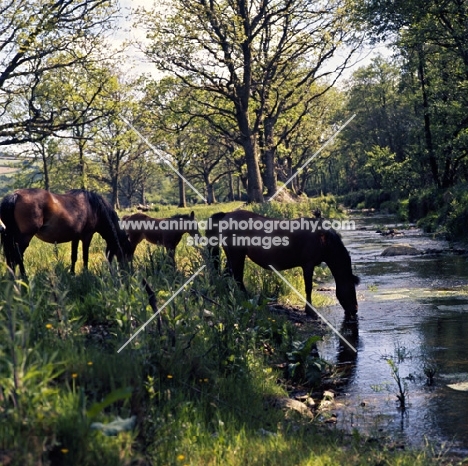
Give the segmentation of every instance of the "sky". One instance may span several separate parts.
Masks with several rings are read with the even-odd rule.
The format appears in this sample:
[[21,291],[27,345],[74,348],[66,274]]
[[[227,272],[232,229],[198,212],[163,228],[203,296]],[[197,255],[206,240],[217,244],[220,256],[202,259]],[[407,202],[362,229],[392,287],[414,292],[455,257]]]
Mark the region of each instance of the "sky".
[[[154,0],[120,0],[121,14],[122,17],[119,23],[120,29],[117,31],[112,40],[116,47],[127,41],[134,42],[144,42],[145,38],[145,32],[142,27],[138,28],[134,26],[131,16],[131,11],[141,7],[151,8],[155,2]],[[122,64],[122,68],[132,74],[138,75],[144,73],[157,77],[158,73],[154,66],[147,60],[145,56],[137,46],[130,46],[126,54],[126,62]]]
[[[113,41],[116,46],[127,40],[138,42],[144,42],[145,38],[145,32],[142,27],[138,28],[133,25],[130,15],[131,11],[140,7],[145,7],[149,9],[158,4],[158,0],[120,0],[119,2],[122,9],[122,18],[120,22],[120,29],[115,35]],[[126,55],[126,61],[123,65],[123,68],[136,76],[140,74],[145,73],[157,78],[158,72],[153,64],[149,62],[141,51],[135,46],[131,46]],[[374,57],[380,54],[387,57],[391,56],[391,50],[384,45],[378,45],[373,47],[367,46],[362,48],[354,57],[352,61],[353,65],[343,73],[340,82],[343,83],[350,78],[352,74],[357,68],[368,65]],[[338,54],[336,60],[341,60]]]

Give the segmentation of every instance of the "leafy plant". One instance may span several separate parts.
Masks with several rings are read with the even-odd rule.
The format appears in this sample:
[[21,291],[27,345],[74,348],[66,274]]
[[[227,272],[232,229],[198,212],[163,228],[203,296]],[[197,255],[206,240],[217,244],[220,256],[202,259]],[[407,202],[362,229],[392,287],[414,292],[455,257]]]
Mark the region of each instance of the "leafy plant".
[[397,385],[398,391],[396,395],[401,410],[405,411],[407,407],[408,390],[406,381],[404,381],[400,374],[399,366],[393,359],[389,358],[387,362],[390,366],[392,378],[393,378]]
[[288,378],[297,382],[304,382],[313,386],[318,384],[322,376],[324,371],[329,365],[323,359],[319,358],[316,349],[316,343],[321,340],[321,336],[312,336],[303,342],[297,341],[292,341],[292,351],[286,352],[287,362],[287,366],[286,373]]

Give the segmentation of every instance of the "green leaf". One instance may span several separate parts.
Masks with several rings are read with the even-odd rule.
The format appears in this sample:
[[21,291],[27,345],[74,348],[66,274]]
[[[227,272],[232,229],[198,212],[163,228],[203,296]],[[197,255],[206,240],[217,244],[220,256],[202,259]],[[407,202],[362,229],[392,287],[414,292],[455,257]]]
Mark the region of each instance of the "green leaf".
[[93,418],[98,414],[104,409],[117,401],[124,400],[122,399],[127,399],[131,396],[132,392],[132,387],[128,387],[115,390],[106,396],[102,402],[95,403],[88,409],[86,414],[89,418]]

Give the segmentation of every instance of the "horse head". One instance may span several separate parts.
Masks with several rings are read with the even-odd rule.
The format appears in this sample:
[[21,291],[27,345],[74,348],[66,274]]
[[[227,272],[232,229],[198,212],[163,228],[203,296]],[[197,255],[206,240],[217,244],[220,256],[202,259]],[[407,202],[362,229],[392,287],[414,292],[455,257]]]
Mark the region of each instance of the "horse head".
[[133,249],[125,231],[120,228],[119,219],[118,215],[109,203],[102,197],[94,193],[89,193],[92,195],[90,204],[95,207],[98,219],[97,226],[97,232],[106,240],[106,256],[110,263],[115,255],[120,264],[124,264],[132,260],[133,254]]
[[115,248],[115,255],[119,263],[122,264],[127,263],[131,261],[133,257],[134,249],[131,244],[128,237],[126,232],[120,228],[118,224],[116,226],[116,233],[118,241],[118,247]]
[[187,232],[194,238],[197,234],[200,238],[201,235],[198,229],[198,222],[196,221],[194,211],[192,211],[188,217],[188,227]]
[[356,287],[360,281],[359,277],[352,273],[352,265],[349,253],[343,243],[339,234],[333,230],[328,230],[325,234],[321,233],[321,238],[324,247],[323,256],[323,261],[327,264],[331,271],[336,283],[336,296],[340,304],[344,308],[346,318],[354,320],[358,311],[358,305],[356,293]]
[[355,320],[358,310],[358,305],[355,287],[359,284],[360,280],[357,276],[352,273],[343,277],[335,277],[336,285],[336,296],[340,304],[344,308],[346,320],[347,319]]

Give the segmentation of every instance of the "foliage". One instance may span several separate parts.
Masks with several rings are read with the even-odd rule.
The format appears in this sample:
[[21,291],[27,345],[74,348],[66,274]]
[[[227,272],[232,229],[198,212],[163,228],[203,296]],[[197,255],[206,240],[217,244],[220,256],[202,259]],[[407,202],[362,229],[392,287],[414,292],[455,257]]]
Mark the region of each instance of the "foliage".
[[321,340],[321,337],[313,336],[302,342],[298,341],[292,341],[292,350],[286,353],[287,361],[286,371],[287,377],[294,381],[302,383],[306,383],[312,386],[319,387],[322,375],[324,374],[329,366],[327,362],[317,356],[316,343]]
[[27,1],[20,0],[13,2],[2,2],[0,6],[0,48],[2,57],[0,67],[0,98],[2,110],[0,125],[0,145],[8,145],[39,140],[48,135],[74,127],[78,117],[86,120],[86,107],[77,115],[73,106],[68,106],[66,101],[61,107],[47,105],[52,97],[43,92],[50,77],[73,70],[77,77],[86,74],[88,67],[95,63],[98,53],[103,51],[103,42],[116,11],[112,2],[104,2],[100,0],[68,0],[60,2],[39,0]]
[[335,197],[331,195],[321,196],[313,198],[307,198],[301,199],[297,202],[281,203],[283,202],[272,201],[262,204],[253,205],[252,210],[257,213],[275,218],[286,218],[290,219],[303,216],[312,217],[317,210],[321,212],[322,217],[327,218],[342,218],[344,214],[338,205]]
[[[323,81],[321,88],[314,85],[330,72],[327,66],[339,46],[353,38],[356,33],[349,27],[346,12],[347,1],[332,1],[327,9],[301,0],[264,5],[254,2],[226,4],[220,3],[205,3],[194,0],[167,3],[166,8],[140,12],[139,20],[144,22],[150,42],[145,48],[146,53],[159,69],[184,83],[192,100],[205,107],[205,111],[197,114],[208,122],[213,129],[240,146],[244,151],[248,182],[247,186],[249,201],[263,202],[262,182],[260,178],[259,155],[265,163],[264,180],[270,196],[276,190],[275,161],[276,138],[282,133],[287,134],[298,125],[316,99],[333,84]],[[288,110],[289,123],[279,130],[276,125]],[[343,70],[346,62],[334,67],[335,77]],[[259,153],[258,142],[263,141],[263,154]],[[227,124],[219,124],[219,115],[223,116]]]

